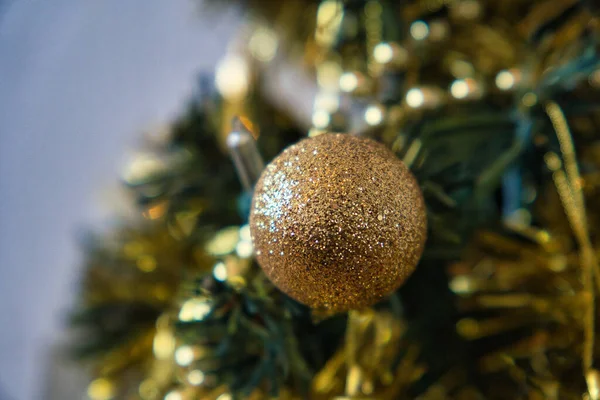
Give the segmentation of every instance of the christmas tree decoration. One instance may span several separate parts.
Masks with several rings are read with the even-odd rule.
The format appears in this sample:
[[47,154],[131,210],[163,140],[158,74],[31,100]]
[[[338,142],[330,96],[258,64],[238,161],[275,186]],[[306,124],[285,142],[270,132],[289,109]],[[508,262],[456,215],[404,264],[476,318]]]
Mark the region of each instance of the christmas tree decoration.
[[[595,325],[595,304],[599,281],[589,273],[598,270],[597,254],[598,243],[588,242],[591,232],[587,231],[578,240],[578,230],[584,220],[576,221],[575,216],[585,217],[585,223],[596,223],[597,215],[587,217],[572,196],[585,196],[574,186],[573,192],[567,187],[575,183],[558,177],[568,175],[555,153],[549,153],[547,159],[555,180],[536,204],[535,216],[542,221],[545,229],[513,225],[504,232],[483,232],[473,242],[462,260],[450,266],[450,286],[459,298],[458,304],[465,314],[457,323],[457,332],[469,342],[479,358],[481,380],[486,382],[482,395],[491,396],[489,391],[499,398],[509,396],[521,387],[526,387],[529,398],[577,399],[586,391],[595,399],[600,376],[594,364],[597,336]],[[598,184],[585,175],[581,177],[587,188],[586,200],[594,214],[598,203]],[[593,163],[599,165],[597,158]]]
[[454,0],[450,1],[334,0],[296,0],[283,2],[239,0],[248,16],[215,73],[216,93],[208,85],[159,140],[152,140],[123,177],[137,207],[111,235],[94,236],[88,249],[85,276],[73,323],[83,334],[74,346],[78,354],[92,361],[94,377],[87,392],[92,399],[194,400],[283,399],[349,400],[600,399],[598,328],[600,192],[600,8],[586,0]]
[[301,141],[288,148],[268,165],[256,185],[250,217],[250,226],[257,259],[267,276],[284,292],[301,302],[317,309],[346,310],[371,305],[399,287],[414,270],[422,253],[426,236],[426,218],[424,202],[417,182],[403,163],[388,149],[372,140],[341,134],[324,134]]
[[89,386],[90,399],[105,398],[97,393],[109,392],[111,397],[124,397],[133,390],[131,383],[152,377],[156,390],[169,385],[171,377],[171,344],[173,340],[173,326],[170,321],[169,311],[177,294],[179,285],[187,271],[200,270],[209,258],[204,252],[196,252],[192,255],[186,245],[176,240],[165,227],[149,223],[134,228],[128,227],[114,233],[112,238],[90,237],[87,244],[90,257],[86,279],[84,302],[71,318],[71,323],[79,327],[73,348],[77,357],[96,357],[94,369],[97,378]]
[[236,120],[236,129],[227,136],[227,145],[244,189],[248,191],[252,191],[254,185],[258,179],[264,167],[263,161],[250,131],[240,122]]

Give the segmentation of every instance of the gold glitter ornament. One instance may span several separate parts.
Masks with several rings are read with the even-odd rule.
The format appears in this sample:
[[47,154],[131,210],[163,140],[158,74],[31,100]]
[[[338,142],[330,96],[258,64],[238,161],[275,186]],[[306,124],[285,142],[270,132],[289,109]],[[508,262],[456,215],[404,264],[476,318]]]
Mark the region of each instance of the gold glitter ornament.
[[257,260],[266,274],[278,288],[297,300],[313,308],[341,311],[369,306],[397,289],[415,269],[423,250],[426,237],[426,217],[424,201],[419,186],[410,171],[388,148],[372,140],[343,134],[323,134],[315,137],[305,139],[287,148],[265,168],[255,188],[250,219],[251,234]]

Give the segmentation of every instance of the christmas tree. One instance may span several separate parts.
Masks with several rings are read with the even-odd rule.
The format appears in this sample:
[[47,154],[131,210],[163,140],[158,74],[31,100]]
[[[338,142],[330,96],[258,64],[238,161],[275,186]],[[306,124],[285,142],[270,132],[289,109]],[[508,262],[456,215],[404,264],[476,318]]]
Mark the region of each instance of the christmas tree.
[[90,236],[86,242],[87,262],[80,300],[71,321],[81,334],[73,352],[91,365],[96,376],[87,390],[91,399],[191,400],[196,399],[600,399],[599,352],[596,339],[600,210],[600,108],[599,8],[595,2],[580,0],[440,0],[403,2],[388,0],[287,0],[283,2],[246,1],[247,23],[214,74],[215,90],[210,83],[161,137],[148,139],[146,152],[131,164],[123,179],[139,212],[108,235]]

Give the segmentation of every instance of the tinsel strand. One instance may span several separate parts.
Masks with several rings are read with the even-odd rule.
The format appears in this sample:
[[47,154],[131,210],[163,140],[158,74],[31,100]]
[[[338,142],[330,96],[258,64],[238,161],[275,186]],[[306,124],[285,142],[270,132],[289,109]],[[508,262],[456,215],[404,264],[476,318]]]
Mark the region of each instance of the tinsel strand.
[[[560,169],[560,161],[555,153],[547,154],[546,163],[553,172],[553,179],[570,224],[580,247],[582,270],[581,277],[585,292],[588,296],[588,304],[585,315],[584,331],[585,337],[583,355],[583,368],[587,377],[592,372],[595,343],[595,292],[593,284],[594,276],[598,276],[597,271],[598,265],[595,253],[589,235],[586,222],[587,218],[581,185],[581,177],[577,165],[574,146],[567,122],[559,106],[555,103],[549,103],[546,107],[546,111],[553,125],[560,143],[561,151],[564,161],[564,171]],[[588,392],[592,392],[591,387]]]

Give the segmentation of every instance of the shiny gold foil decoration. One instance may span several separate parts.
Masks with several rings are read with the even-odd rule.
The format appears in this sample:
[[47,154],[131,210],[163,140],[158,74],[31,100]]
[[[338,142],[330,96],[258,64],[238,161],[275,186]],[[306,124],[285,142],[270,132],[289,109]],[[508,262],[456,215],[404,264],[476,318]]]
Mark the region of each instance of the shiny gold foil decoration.
[[405,338],[407,324],[403,319],[387,310],[379,311],[372,308],[368,308],[359,311],[353,310],[348,313],[348,322],[344,343],[336,353],[313,378],[310,399],[321,400],[337,399],[387,400],[408,399],[408,389],[423,376],[426,370],[419,362],[419,347]]
[[[534,212],[539,226],[518,225],[510,226],[507,234],[487,232],[479,234],[462,260],[450,267],[450,289],[459,296],[458,307],[471,315],[457,321],[457,333],[467,340],[503,343],[509,336],[513,340],[508,344],[489,349],[478,362],[479,371],[485,378],[483,387],[486,394],[494,399],[514,395],[516,388],[526,388],[528,399],[599,399],[598,380],[597,320],[598,260],[600,244],[597,238],[598,214],[598,184],[595,180],[600,161],[594,151],[597,145],[581,148],[583,157],[577,158],[575,142],[562,109],[555,103],[549,101],[545,108],[559,143],[560,153],[549,151],[544,154],[544,162],[552,178],[540,197]],[[579,165],[586,165],[588,172],[582,174]],[[500,381],[497,376],[504,376],[508,380]]]
[[[96,380],[89,385],[90,397],[101,399],[104,393],[111,393],[111,398],[123,398],[140,384],[140,398],[144,400],[158,399],[164,388],[169,386],[173,377],[172,358],[174,338],[172,331],[172,310],[177,299],[183,277],[190,273],[200,273],[211,265],[212,258],[200,249],[174,238],[165,224],[152,221],[133,227],[123,228],[103,240],[89,257],[80,308],[75,318],[77,327],[82,330],[82,338],[78,340],[77,350],[94,356],[90,360]],[[106,348],[97,351],[93,345],[100,339]]]
[[267,166],[256,186],[250,219],[250,226],[257,259],[268,277],[283,291],[303,303],[315,308],[339,311],[367,306],[376,302],[399,287],[414,270],[422,253],[426,236],[426,222],[425,206],[419,186],[407,167],[387,148],[371,140],[343,134],[325,134],[303,140],[287,149]]

